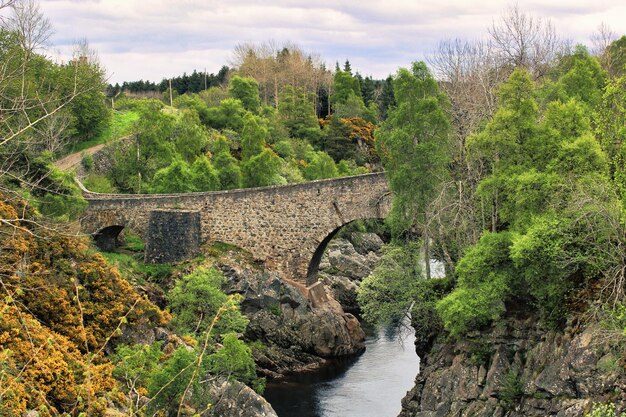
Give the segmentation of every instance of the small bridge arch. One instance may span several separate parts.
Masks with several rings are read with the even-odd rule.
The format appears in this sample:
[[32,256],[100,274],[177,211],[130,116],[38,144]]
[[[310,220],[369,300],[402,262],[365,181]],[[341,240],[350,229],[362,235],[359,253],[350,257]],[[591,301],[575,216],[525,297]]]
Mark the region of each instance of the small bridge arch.
[[316,268],[326,245],[341,227],[355,220],[361,219],[384,218],[390,210],[390,197],[387,182],[383,172],[363,175],[280,186],[213,192],[159,195],[125,195],[84,193],[89,205],[82,222],[84,231],[96,236],[108,236],[124,227],[128,227],[149,242],[151,238],[148,229],[151,212],[167,210],[185,210],[199,213],[199,241],[204,242],[219,241],[232,244],[247,250],[258,260],[263,262],[268,269],[279,272],[283,278],[306,285],[308,278]]

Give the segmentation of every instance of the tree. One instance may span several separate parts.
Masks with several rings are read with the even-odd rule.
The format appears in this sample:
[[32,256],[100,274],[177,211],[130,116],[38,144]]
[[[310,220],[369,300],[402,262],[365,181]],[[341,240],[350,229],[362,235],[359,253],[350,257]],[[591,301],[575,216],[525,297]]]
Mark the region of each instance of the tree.
[[443,179],[449,159],[449,121],[445,112],[447,104],[445,96],[439,92],[436,82],[423,62],[415,62],[410,70],[401,68],[393,80],[394,94],[397,105],[375,133],[378,151],[389,179],[390,187],[394,194],[392,213],[396,233],[404,232],[415,226],[425,227],[427,221],[427,207],[434,198],[438,185]]
[[512,69],[517,68],[526,68],[536,80],[546,75],[553,62],[565,48],[564,43],[559,39],[551,22],[525,14],[516,5],[509,8],[501,17],[499,22],[493,22],[489,29],[489,33],[494,46],[501,59]]
[[260,106],[259,91],[259,84],[254,78],[246,77],[241,77],[236,75],[231,78],[229,90],[231,97],[240,100],[244,108],[249,111],[254,113],[258,112]]
[[304,90],[294,88],[290,86],[286,86],[283,90],[280,96],[281,100],[278,109],[278,113],[289,133],[291,137],[305,139],[311,143],[315,144],[319,141],[321,133],[319,124],[315,113],[315,109],[312,96]]
[[200,192],[205,191],[213,191],[221,189],[220,178],[218,172],[206,156],[199,156],[194,162],[191,167],[191,172],[193,189]]
[[321,151],[316,153],[316,155],[310,163],[304,168],[304,177],[308,180],[313,180],[331,178],[336,178],[339,174],[336,165],[333,159],[325,152]]
[[73,91],[75,83],[85,92],[71,101],[70,108],[74,116],[73,126],[78,140],[90,139],[99,135],[110,122],[110,112],[106,105],[105,88],[105,72],[100,64],[95,50],[91,49],[86,40],[82,40],[75,48],[73,60],[69,62],[64,72],[62,84],[68,92]]
[[208,136],[205,128],[200,123],[197,113],[191,110],[185,110],[177,121],[173,135],[176,150],[187,163],[192,164],[199,154],[200,156],[207,145],[208,141]]
[[187,163],[181,160],[177,160],[167,167],[163,168],[156,172],[151,182],[150,189],[151,193],[159,193],[163,194],[172,193],[183,193],[195,191],[193,180],[193,176]]
[[249,113],[244,118],[244,124],[241,136],[242,160],[246,161],[252,157],[262,152],[265,146],[265,140],[267,136],[267,129],[263,126],[259,126],[257,119],[253,114]]
[[215,268],[208,269],[203,267],[195,269],[193,273],[186,275],[176,282],[174,287],[169,294],[170,305],[174,316],[172,323],[181,333],[200,335],[211,328],[215,336],[229,332],[242,333],[249,322],[238,309],[226,311],[220,315],[219,321],[212,323],[221,307],[229,301],[229,297],[220,290],[224,280],[224,275]]
[[280,175],[281,160],[271,149],[266,148],[259,154],[242,163],[243,183],[246,187],[259,187],[279,184],[280,182],[287,183]]

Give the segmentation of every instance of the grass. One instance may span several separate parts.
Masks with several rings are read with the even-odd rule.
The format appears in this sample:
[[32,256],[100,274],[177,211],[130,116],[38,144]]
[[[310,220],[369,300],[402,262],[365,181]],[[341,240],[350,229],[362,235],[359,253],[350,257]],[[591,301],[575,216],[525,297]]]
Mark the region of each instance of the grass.
[[172,272],[173,268],[171,264],[146,264],[139,260],[138,257],[143,255],[139,254],[135,254],[115,252],[102,252],[102,254],[111,265],[116,265],[123,276],[135,278],[140,285],[143,281],[160,282],[168,276]]
[[97,136],[91,139],[79,142],[68,148],[61,156],[81,151],[96,145],[106,143],[110,141],[127,135],[131,133],[133,125],[139,118],[139,115],[136,111],[130,110],[124,111],[113,111],[112,114],[111,123]]

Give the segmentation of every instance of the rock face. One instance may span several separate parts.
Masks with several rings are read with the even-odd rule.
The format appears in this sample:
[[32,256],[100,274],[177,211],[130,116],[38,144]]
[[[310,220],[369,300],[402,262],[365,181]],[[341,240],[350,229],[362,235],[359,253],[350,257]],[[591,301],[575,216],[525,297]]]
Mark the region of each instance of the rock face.
[[237,264],[220,266],[228,280],[226,291],[230,293],[240,293],[244,298],[241,305],[242,311],[250,320],[246,334],[247,340],[263,342],[260,344],[253,344],[253,353],[260,372],[265,375],[276,378],[284,374],[308,369],[319,366],[325,362],[325,358],[357,354],[364,349],[364,334],[356,318],[351,313],[345,313],[333,299],[328,307],[314,308],[296,287],[284,282],[276,273]]
[[360,312],[356,298],[358,286],[362,279],[369,275],[380,259],[380,253],[383,243],[378,235],[371,233],[351,233],[348,239],[334,239],[329,243],[320,263],[320,271],[318,277],[329,289],[334,298],[339,302],[345,311],[358,316]]
[[244,384],[237,381],[228,381],[223,378],[214,383],[211,392],[211,397],[214,399],[213,404],[206,416],[215,417],[277,417],[270,404],[253,390]]
[[416,379],[416,385],[403,400],[403,407],[400,417],[419,417],[474,416],[478,417],[505,416],[548,416],[569,417],[580,416],[589,411],[593,402],[616,402],[619,409],[626,410],[626,378],[611,350],[597,340],[593,327],[578,331],[569,326],[563,333],[538,329],[532,318],[525,321],[511,321],[508,327],[474,335],[464,342],[450,343],[436,342],[429,353],[422,360],[420,373]]

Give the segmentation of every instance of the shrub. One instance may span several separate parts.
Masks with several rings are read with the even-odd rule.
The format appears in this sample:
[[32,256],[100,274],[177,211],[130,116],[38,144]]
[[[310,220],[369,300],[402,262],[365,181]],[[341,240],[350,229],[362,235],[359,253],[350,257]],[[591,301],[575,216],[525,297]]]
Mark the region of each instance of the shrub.
[[470,249],[459,262],[456,269],[458,284],[454,291],[437,303],[437,310],[442,318],[445,327],[454,336],[459,336],[471,330],[479,329],[501,317],[505,310],[505,300],[509,295],[517,274],[509,256],[509,248],[511,244],[511,234],[507,232],[485,233],[476,245]]

